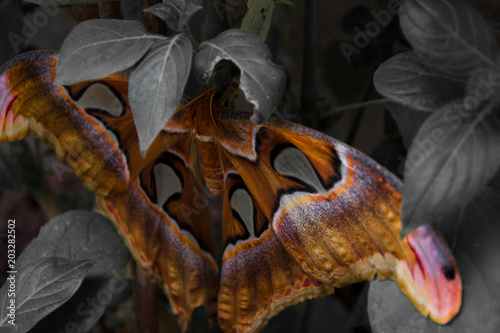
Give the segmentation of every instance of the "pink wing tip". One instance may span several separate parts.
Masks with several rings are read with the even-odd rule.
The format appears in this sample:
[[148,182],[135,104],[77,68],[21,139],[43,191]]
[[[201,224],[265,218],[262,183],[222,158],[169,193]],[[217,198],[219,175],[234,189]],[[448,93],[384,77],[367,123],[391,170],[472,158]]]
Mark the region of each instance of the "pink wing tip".
[[7,74],[2,74],[0,77],[0,141],[12,141],[24,138],[28,128],[29,122],[26,118],[19,114],[15,114],[12,108],[12,106],[17,97],[17,94],[11,91]]
[[0,132],[4,130],[5,123],[7,115],[9,111],[14,98],[9,92],[9,87],[8,80],[7,76],[4,74],[0,76]]
[[462,293],[462,288],[461,279],[455,262],[452,254],[439,232],[432,226],[425,226],[417,229],[406,237],[405,240],[414,254],[416,259],[414,266],[410,268],[414,282],[416,294],[426,299],[428,316],[437,323],[442,324],[448,323],[460,310]]

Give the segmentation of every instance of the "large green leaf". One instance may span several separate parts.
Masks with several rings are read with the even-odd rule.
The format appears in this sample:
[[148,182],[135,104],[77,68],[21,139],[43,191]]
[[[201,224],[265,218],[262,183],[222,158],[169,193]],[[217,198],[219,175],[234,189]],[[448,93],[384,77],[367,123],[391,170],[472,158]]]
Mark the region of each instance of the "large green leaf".
[[412,333],[458,333],[481,332],[496,332],[500,326],[500,284],[498,278],[500,274],[500,222],[500,205],[500,186],[492,184],[468,205],[455,214],[449,217],[440,225],[442,230],[446,230],[450,237],[456,234],[454,253],[462,280],[463,288],[463,296],[461,309],[456,318],[446,325],[438,325],[418,312],[392,281],[373,281],[370,286],[368,304],[368,310],[372,327],[374,332],[397,333],[401,332]]
[[463,95],[467,81],[464,77],[446,74],[428,66],[425,60],[420,57],[414,52],[405,52],[394,56],[382,64],[376,71],[373,79],[375,87],[380,94],[394,101],[417,110],[426,111],[435,111],[449,102]]
[[436,69],[459,75],[466,76],[480,66],[487,66],[492,67],[496,66],[499,50],[497,41],[492,28],[484,18],[465,0],[407,0],[402,3],[400,11],[400,22],[404,34],[415,50],[421,53],[429,60],[429,64]]
[[450,103],[427,119],[418,132],[414,141],[408,152],[405,167],[405,186],[402,211],[403,234],[410,232],[419,226],[438,221],[447,214],[452,213],[464,205],[482,190],[495,174],[500,165],[500,112],[495,101],[480,104],[476,110],[469,109],[459,100]]
[[241,71],[240,86],[249,102],[255,106],[254,111],[253,121],[258,123],[269,118],[276,108],[282,96],[285,86],[285,72],[271,61],[271,53],[267,46],[254,34],[244,30],[234,29],[230,29],[222,33],[215,38],[201,43],[202,51],[196,55],[194,64],[197,75],[204,81],[207,81],[211,76],[215,66],[221,60],[231,60]]
[[[93,265],[89,260],[81,260],[56,257],[45,257],[32,261],[24,260],[24,264],[17,264],[17,274],[8,274],[8,280],[0,290],[0,328],[2,332],[27,332],[40,320],[70,299],[76,291]],[[10,311],[11,299],[15,299],[15,312]],[[15,326],[8,322],[15,318]],[[8,317],[12,313],[16,317]],[[11,298],[12,292],[16,295]]]
[[192,48],[190,41],[184,36],[179,34],[171,38],[166,38],[154,44],[139,65],[132,71],[129,82],[129,95],[131,108],[135,124],[138,132],[141,155],[145,155],[150,145],[179,106],[184,88],[191,68]]
[[184,26],[186,26],[189,20],[198,10],[203,9],[200,5],[201,0],[164,0],[163,3],[159,3],[145,9],[144,11],[149,12],[157,16],[166,22],[169,27],[177,31],[181,31]]
[[136,21],[118,20],[88,20],[77,25],[66,38],[61,48],[57,65],[55,82],[60,85],[77,83],[82,81],[105,77],[110,74],[130,68],[145,54],[153,43],[164,37],[148,33],[144,27]]

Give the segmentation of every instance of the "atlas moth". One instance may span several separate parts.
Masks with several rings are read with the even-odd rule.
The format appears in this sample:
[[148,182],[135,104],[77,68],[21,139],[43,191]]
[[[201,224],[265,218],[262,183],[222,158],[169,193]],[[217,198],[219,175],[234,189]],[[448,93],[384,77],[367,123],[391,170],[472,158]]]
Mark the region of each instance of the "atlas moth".
[[[54,85],[57,53],[45,51],[37,51],[19,55],[0,69],[0,141],[14,141],[32,135],[53,147],[58,157],[71,168],[89,190],[95,193],[99,208],[115,225],[138,265],[162,288],[182,329],[186,329],[193,310],[200,305],[205,306],[212,320],[217,320],[225,332],[254,332],[262,328],[270,318],[284,308],[306,299],[333,293],[335,288],[375,278],[395,280],[402,291],[420,312],[441,324],[447,323],[458,313],[461,303],[461,280],[453,256],[437,231],[431,226],[422,227],[400,240],[401,222],[402,182],[381,166],[352,147],[311,129],[276,118],[262,124],[251,123],[249,114],[228,109],[219,99],[220,93],[214,88],[186,105],[181,105],[152,145],[146,156],[142,159],[128,100],[128,77],[126,73],[117,73],[101,79],[65,86]],[[223,196],[223,258],[216,258],[215,232],[208,205],[195,205],[194,197],[203,198],[206,187],[213,194]]]

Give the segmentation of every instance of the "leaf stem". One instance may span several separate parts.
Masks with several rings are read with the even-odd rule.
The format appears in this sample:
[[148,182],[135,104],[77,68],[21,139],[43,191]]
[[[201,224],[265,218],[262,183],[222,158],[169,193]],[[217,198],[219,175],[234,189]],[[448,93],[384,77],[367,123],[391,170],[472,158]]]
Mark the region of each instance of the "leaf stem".
[[[166,31],[166,26],[164,22],[154,14],[142,11],[141,21],[144,26],[150,33],[157,34],[161,34],[165,35]],[[161,0],[142,0],[142,10],[143,10],[157,3],[161,3]]]
[[49,220],[54,217],[62,213],[61,209],[58,204],[53,192],[50,188],[45,180],[42,180],[42,183],[40,184],[42,192],[42,197],[35,199]]
[[193,47],[193,51],[196,53],[199,49],[199,43],[195,39],[192,34],[188,24],[186,24],[182,29],[182,31],[188,38],[191,42]]
[[338,107],[332,109],[328,112],[323,115],[325,117],[331,116],[342,112],[354,110],[367,107],[373,105],[379,104],[381,103],[388,102],[391,100],[387,99],[383,98],[384,99],[380,99],[362,102],[358,103],[350,104]]
[[136,308],[137,328],[139,332],[144,332],[151,333],[158,332],[158,292],[156,284],[152,282],[147,274],[138,266],[136,266],[136,303],[135,301]]
[[117,1],[112,1],[108,2],[102,2],[98,3],[99,18],[104,19],[121,19],[122,17],[120,6],[120,3]]
[[76,23],[79,23],[91,19],[99,19],[99,12],[97,4],[76,4],[74,5],[62,6],[65,10],[72,18]]
[[355,118],[348,134],[346,142],[347,144],[352,146],[356,137],[366,106],[367,100],[370,100],[371,104],[374,101],[369,99],[372,94],[373,90],[373,83],[371,82],[369,86],[366,89],[363,99],[366,102],[357,103],[358,107],[355,112]]

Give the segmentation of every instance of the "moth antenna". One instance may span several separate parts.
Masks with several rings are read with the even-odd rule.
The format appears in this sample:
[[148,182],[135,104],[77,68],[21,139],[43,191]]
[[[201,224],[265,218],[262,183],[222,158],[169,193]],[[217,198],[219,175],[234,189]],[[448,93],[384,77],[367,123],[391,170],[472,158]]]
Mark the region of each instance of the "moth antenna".
[[180,106],[177,110],[177,112],[186,108],[190,107],[197,102],[197,101],[206,96],[206,94],[210,93],[212,96],[219,91],[217,88],[212,88],[205,91],[199,96],[192,100],[186,104]]
[[233,82],[231,86],[225,90],[220,99],[220,101],[219,99],[221,105],[225,105],[225,104],[230,102],[232,100],[231,99],[235,98],[239,90],[239,83],[237,82]]
[[210,116],[214,125],[215,128],[218,134],[221,134],[221,132],[217,125],[217,122],[215,121],[213,108],[212,108],[215,92],[212,92],[210,97],[209,108]]

